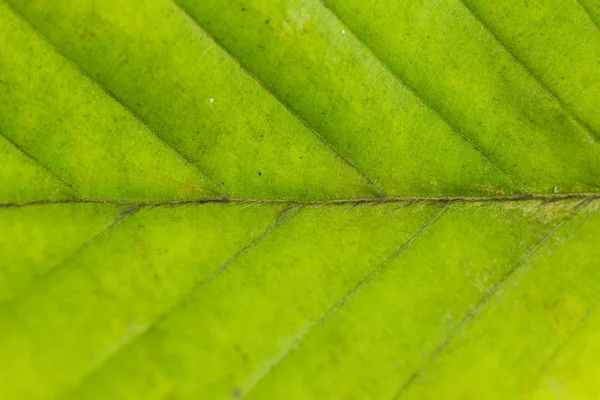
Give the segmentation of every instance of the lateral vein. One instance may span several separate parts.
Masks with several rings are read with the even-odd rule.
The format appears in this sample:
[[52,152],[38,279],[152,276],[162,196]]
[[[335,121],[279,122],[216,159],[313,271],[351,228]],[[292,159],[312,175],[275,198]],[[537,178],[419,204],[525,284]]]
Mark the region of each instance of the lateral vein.
[[[66,185],[70,192],[74,190],[74,189],[72,184],[68,183],[65,179],[60,176],[48,166],[28,152],[22,147],[10,138],[3,132],[0,129],[0,134],[3,138],[20,152],[26,157],[42,167],[44,170],[57,179],[63,184]],[[1,207],[2,202],[0,206]]]
[[600,143],[600,133],[595,131],[592,127],[580,118],[560,99],[556,93],[546,86],[538,76],[522,61],[518,58],[516,54],[484,21],[466,2],[465,0],[458,0],[462,5],[479,23],[492,37],[499,45],[503,47],[510,57],[522,67],[531,78],[535,80],[542,90],[548,97],[556,102],[560,107],[571,119],[574,122],[590,136],[594,139],[596,143]]
[[133,205],[121,213],[112,221],[108,225],[105,229],[78,247],[68,256],[58,264],[48,270],[35,281],[29,284],[28,286],[16,293],[6,300],[0,303],[0,307],[5,307],[16,302],[19,299],[25,296],[37,282],[48,279],[51,276],[55,274],[76,255],[94,243],[101,238],[111,234],[123,221],[137,213],[142,206],[137,205]]
[[117,97],[113,92],[106,87],[99,81],[91,75],[73,59],[66,54],[47,36],[31,22],[17,9],[10,3],[5,1],[8,7],[40,37],[53,48],[58,55],[67,61],[73,66],[84,76],[97,87],[101,90],[110,98],[125,110],[155,136],[159,140],[195,169],[211,184],[213,191],[217,194],[222,194],[219,188],[211,178],[206,175],[197,164],[179,150],[179,149],[172,145],[156,130],[138,114]]
[[580,201],[566,217],[551,230],[536,244],[511,268],[491,287],[479,302],[451,332],[437,348],[427,359],[421,367],[411,374],[410,378],[403,383],[395,394],[394,399],[398,399],[409,389],[419,376],[421,376],[427,367],[439,357],[461,330],[462,330],[474,319],[483,312],[485,307],[489,301],[517,270],[543,245],[564,225],[578,214],[578,212],[584,208],[590,203],[591,199],[585,199]]
[[360,291],[367,284],[376,277],[395,259],[416,240],[447,210],[449,203],[445,203],[440,207],[439,211],[435,212],[432,217],[425,221],[410,239],[404,243],[386,260],[380,265],[374,269],[352,289],[337,303],[317,320],[310,325],[305,331],[301,333],[296,341],[288,346],[281,356],[276,360],[264,374],[256,380],[246,393],[241,395],[247,395],[259,382],[263,380],[283,362],[288,356],[299,348],[303,344],[306,337],[313,331],[316,326],[323,325],[330,316],[334,314],[347,303],[353,299]]
[[311,131],[322,143],[326,145],[331,152],[351,168],[358,172],[366,182],[377,189],[380,196],[385,196],[385,192],[382,186],[367,175],[367,173],[363,170],[352,160],[348,157],[342,154],[321,134],[304,118],[299,115],[292,107],[275,93],[265,82],[260,79],[236,56],[226,47],[209,31],[194,18],[187,11],[177,0],[173,0],[173,3],[192,21],[220,48],[246,73],[257,83],[271,96],[278,102],[287,109],[289,113]]
[[446,116],[442,114],[440,110],[430,103],[412,86],[407,83],[385,62],[368,46],[358,34],[353,32],[346,22],[329,7],[325,0],[317,0],[342,24],[346,27],[349,32],[372,54],[375,59],[404,86],[424,105],[441,119],[447,127],[475,150],[496,169],[504,175],[509,178],[511,182],[520,188],[525,194],[529,190],[521,183],[515,179],[515,177],[504,169],[469,137],[450,121]]
[[196,293],[200,290],[223,274],[231,265],[243,255],[250,251],[261,242],[275,230],[291,219],[296,213],[300,211],[301,206],[285,206],[280,212],[273,223],[259,236],[249,244],[244,247],[228,260],[209,277],[195,284],[192,290],[186,293],[182,296],[181,300],[134,335],[127,336],[123,340],[101,359],[93,363],[91,368],[65,393],[60,396],[62,398],[73,392],[84,383],[83,382],[108,363],[112,359],[153,331],[154,328],[169,316],[182,309],[192,301]]

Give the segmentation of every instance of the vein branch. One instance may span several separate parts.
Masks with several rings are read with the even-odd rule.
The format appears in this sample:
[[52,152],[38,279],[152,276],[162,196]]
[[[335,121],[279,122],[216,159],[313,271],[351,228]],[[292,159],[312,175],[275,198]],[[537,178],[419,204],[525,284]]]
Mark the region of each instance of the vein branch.
[[595,131],[592,127],[580,118],[560,99],[558,95],[543,83],[540,77],[521,60],[516,54],[492,29],[467,3],[465,0],[458,0],[463,6],[480,24],[493,38],[499,45],[503,47],[513,60],[519,64],[524,69],[528,75],[536,81],[539,86],[546,94],[549,97],[556,102],[565,113],[581,128],[597,142],[600,143],[600,133]]
[[[9,143],[29,159],[43,168],[47,172],[55,178],[59,180],[62,184],[66,185],[70,190],[73,190],[73,185],[69,183],[63,178],[60,176],[47,165],[37,158],[28,152],[22,147],[10,138],[3,132],[0,129],[0,135]],[[1,208],[1,202],[0,205]]]
[[259,377],[244,395],[247,395],[257,384],[263,380],[283,362],[288,356],[299,348],[307,337],[316,327],[324,324],[327,319],[355,297],[359,293],[361,289],[376,277],[395,259],[416,241],[447,209],[450,203],[446,202],[427,220],[420,227],[410,239],[404,243],[385,261],[371,272],[351,290],[337,303],[301,334],[299,338],[286,349],[283,353],[270,367],[263,376]]
[[309,123],[306,119],[299,115],[296,111],[262,80],[257,76],[235,55],[224,45],[217,39],[215,35],[206,28],[188,12],[177,0],[173,0],[173,3],[220,48],[246,73],[257,83],[271,96],[287,109],[289,113],[311,131],[334,155],[340,159],[347,165],[359,173],[366,182],[377,189],[380,196],[385,196],[385,192],[382,186],[367,175],[367,173],[363,170],[352,160],[338,151],[332,144]]
[[46,35],[40,30],[30,21],[16,8],[8,2],[6,2],[7,6],[39,36],[53,48],[56,53],[72,65],[83,75],[89,79],[93,84],[104,92],[110,98],[118,104],[147,129],[159,140],[165,145],[173,151],[187,163],[197,170],[212,185],[213,189],[217,194],[221,194],[213,179],[207,176],[196,163],[177,148],[169,143],[165,138],[137,113],[134,111],[122,101],[107,87],[91,75],[73,59],[66,54]]
[[123,221],[137,213],[141,207],[138,205],[133,205],[122,212],[112,221],[108,225],[105,229],[74,250],[71,254],[64,259],[57,265],[48,270],[34,282],[29,284],[28,286],[14,294],[9,298],[2,302],[0,302],[0,306],[4,307],[15,302],[20,298],[25,296],[25,293],[29,292],[36,282],[46,280],[51,276],[55,274],[74,257],[86,248],[90,246],[98,240],[112,233]]
[[408,380],[404,382],[394,397],[396,399],[400,398],[424,372],[428,366],[434,362],[444,351],[461,330],[462,331],[474,319],[483,312],[485,307],[491,299],[498,291],[520,267],[548,241],[560,228],[577,215],[579,211],[589,204],[591,200],[585,198],[575,206],[570,214],[566,217],[551,230],[536,244],[511,268],[491,287],[480,301],[451,332],[418,370],[413,373]]
[[349,31],[379,62],[387,71],[399,81],[402,86],[407,88],[418,100],[430,110],[448,126],[450,130],[456,134],[465,142],[476,151],[497,170],[507,177],[511,182],[517,186],[524,192],[528,192],[527,188],[521,183],[517,181],[513,175],[508,172],[501,166],[469,137],[444,115],[440,109],[430,102],[413,87],[404,81],[401,76],[397,73],[372,50],[357,33],[353,32],[350,26],[327,4],[325,0],[317,0]]
[[187,293],[182,296],[181,300],[165,312],[142,330],[124,340],[102,359],[98,360],[92,364],[94,366],[87,371],[71,389],[61,397],[68,397],[67,394],[75,392],[79,387],[97,371],[104,367],[109,361],[140,340],[144,337],[152,333],[156,326],[166,319],[169,316],[184,308],[194,300],[196,293],[223,274],[233,263],[246,253],[250,251],[274,231],[288,221],[301,210],[301,206],[284,206],[273,223],[260,235],[254,240],[240,250],[228,260],[209,277],[199,282]]

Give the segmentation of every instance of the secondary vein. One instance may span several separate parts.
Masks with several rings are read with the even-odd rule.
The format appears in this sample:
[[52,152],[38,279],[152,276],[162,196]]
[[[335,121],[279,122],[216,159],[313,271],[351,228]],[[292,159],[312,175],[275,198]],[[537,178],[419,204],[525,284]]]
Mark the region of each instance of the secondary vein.
[[560,99],[558,95],[543,83],[540,77],[537,76],[533,70],[529,68],[503,40],[492,30],[491,26],[488,26],[482,18],[469,6],[465,0],[458,0],[462,5],[479,23],[493,38],[499,45],[503,47],[513,60],[519,64],[526,72],[530,77],[534,79],[547,96],[557,103],[564,112],[582,129],[598,143],[600,143],[600,133],[595,131],[592,127],[580,118]]
[[305,339],[313,330],[317,326],[323,325],[328,318],[335,313],[358,294],[363,287],[376,277],[395,259],[409,247],[447,210],[449,203],[445,203],[431,217],[423,223],[411,238],[400,246],[389,258],[376,268],[374,269],[345,296],[315,322],[310,325],[308,329],[297,332],[295,336],[299,336],[297,341],[289,345],[283,353],[270,367],[265,374],[257,379],[247,392],[241,395],[247,395],[259,382],[263,380],[285,360],[291,353],[295,351],[301,346]]
[[60,176],[47,165],[40,160],[35,157],[14,141],[10,138],[2,131],[0,129],[0,135],[9,143],[29,159],[39,165],[47,172],[55,178],[59,180],[62,184],[66,185],[69,191],[71,192],[74,190],[72,184],[68,183],[65,179]]
[[36,283],[47,279],[55,274],[75,256],[101,238],[110,234],[125,220],[137,213],[141,207],[137,205],[133,205],[121,213],[112,221],[108,225],[104,230],[97,234],[76,249],[68,256],[57,265],[49,269],[41,276],[37,278],[37,280],[31,283],[26,287],[13,295],[1,303],[0,304],[1,307],[5,307],[18,301],[18,300],[26,295]]
[[358,172],[367,183],[376,188],[378,192],[381,196],[385,196],[385,192],[382,186],[374,180],[350,158],[342,154],[321,134],[305,119],[298,114],[290,105],[281,98],[263,81],[252,72],[245,64],[217,39],[215,35],[211,32],[192,16],[189,13],[179,2],[173,0],[174,5],[179,9],[221,49],[246,73],[257,83],[271,96],[287,109],[290,114],[310,130],[334,155],[342,160],[348,166]]
[[451,131],[457,135],[475,150],[496,169],[508,178],[514,184],[520,188],[525,193],[529,191],[523,184],[516,180],[514,176],[504,169],[469,137],[456,126],[437,108],[426,100],[415,88],[404,81],[401,76],[391,69],[391,67],[378,56],[364,41],[357,33],[353,32],[350,26],[323,0],[317,0],[342,24],[346,27],[349,32],[372,54],[375,59],[388,71],[424,105],[441,119]]
[[213,191],[217,194],[222,194],[214,180],[207,176],[205,172],[192,160],[183,153],[177,148],[169,143],[165,138],[138,114],[117,97],[113,92],[106,87],[99,81],[91,75],[73,59],[63,52],[55,43],[24,16],[21,12],[8,2],[5,2],[10,9],[36,33],[53,48],[56,53],[72,65],[83,75],[88,78],[91,82],[125,110],[138,121],[166,146],[172,150],[188,164],[197,170],[211,184]]
[[411,375],[409,379],[404,382],[396,393],[394,399],[399,399],[423,373],[427,367],[439,357],[461,330],[463,330],[474,319],[483,312],[484,307],[488,304],[490,300],[514,273],[534,254],[563,226],[574,217],[584,208],[590,203],[591,199],[585,199],[580,201],[566,217],[551,230],[536,244],[511,268],[491,287],[480,301],[451,332],[438,347],[429,357],[420,368]]
[[74,384],[72,388],[59,397],[67,397],[74,392],[88,379],[97,371],[104,367],[109,361],[140,340],[145,336],[150,334],[157,325],[193,301],[195,294],[200,290],[223,274],[231,265],[243,255],[251,250],[278,228],[284,224],[300,211],[301,207],[295,206],[285,206],[278,215],[275,220],[263,233],[250,243],[237,252],[234,256],[229,259],[208,278],[197,283],[190,292],[184,294],[178,302],[142,330],[133,335],[127,337],[123,340],[101,359],[94,362],[92,367],[79,378],[78,382]]

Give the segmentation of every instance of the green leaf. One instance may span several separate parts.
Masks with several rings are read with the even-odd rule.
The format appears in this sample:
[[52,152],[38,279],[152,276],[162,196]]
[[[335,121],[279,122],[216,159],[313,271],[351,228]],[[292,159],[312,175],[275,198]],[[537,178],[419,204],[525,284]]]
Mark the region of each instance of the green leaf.
[[118,0],[0,0],[0,396],[4,399],[181,399],[381,398],[598,399],[600,309],[600,2],[596,0],[491,1],[487,0]]

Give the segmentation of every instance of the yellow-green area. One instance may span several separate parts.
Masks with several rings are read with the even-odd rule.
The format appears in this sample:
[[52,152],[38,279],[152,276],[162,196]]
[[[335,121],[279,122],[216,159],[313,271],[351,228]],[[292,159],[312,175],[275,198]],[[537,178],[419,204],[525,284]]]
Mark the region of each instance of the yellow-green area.
[[[0,386],[6,399],[64,398],[73,399],[182,399],[247,397],[259,399],[300,398],[534,398],[592,398],[597,392],[597,352],[599,284],[597,263],[600,234],[600,200],[583,199],[553,202],[417,203],[297,206],[233,203],[146,207],[124,210],[109,204],[35,205],[2,209],[1,232],[10,236],[11,251],[5,265],[39,271],[36,279],[14,273],[2,276],[6,288],[18,283],[20,290],[0,303]],[[36,259],[22,255],[38,247]],[[34,229],[30,236],[17,233],[26,227]],[[63,243],[53,244],[52,237],[63,237]]]
[[600,71],[600,0],[0,0],[0,400],[90,399],[157,400],[238,399],[595,399],[600,397]]

